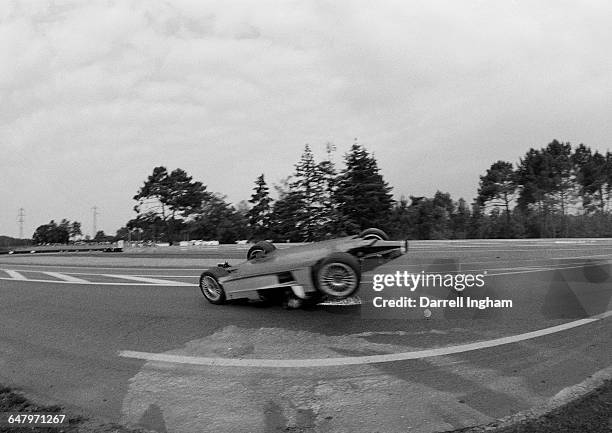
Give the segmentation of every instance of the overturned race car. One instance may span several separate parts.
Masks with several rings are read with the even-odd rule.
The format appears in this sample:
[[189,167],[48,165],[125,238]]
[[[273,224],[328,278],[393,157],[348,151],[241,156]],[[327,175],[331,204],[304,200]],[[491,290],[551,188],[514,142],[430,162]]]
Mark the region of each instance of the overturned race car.
[[223,264],[205,271],[200,276],[199,285],[201,292],[208,301],[214,304],[222,304],[230,300],[246,299],[251,300],[280,300],[289,308],[297,308],[306,304],[318,303],[325,299],[340,300],[354,295],[359,288],[362,272],[370,270],[406,253],[408,245],[406,241],[390,241],[385,233],[379,229],[371,228],[363,231],[358,235],[291,247],[278,249],[270,242],[262,241],[255,244],[247,252],[247,261],[235,266]]

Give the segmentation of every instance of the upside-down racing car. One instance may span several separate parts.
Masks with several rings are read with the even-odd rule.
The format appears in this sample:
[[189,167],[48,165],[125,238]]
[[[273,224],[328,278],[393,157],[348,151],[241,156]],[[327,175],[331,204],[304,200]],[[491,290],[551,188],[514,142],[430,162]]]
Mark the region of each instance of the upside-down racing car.
[[245,299],[252,300],[278,299],[279,295],[284,297],[289,306],[297,307],[305,302],[320,302],[323,298],[336,299],[344,299],[354,294],[359,288],[362,272],[375,268],[405,253],[408,246],[407,241],[390,241],[383,231],[373,228],[365,230],[358,235],[278,249],[270,242],[262,241],[255,244],[247,252],[247,261],[235,266],[221,264],[202,273],[199,282],[200,291],[208,301],[214,304],[222,304],[229,300]]

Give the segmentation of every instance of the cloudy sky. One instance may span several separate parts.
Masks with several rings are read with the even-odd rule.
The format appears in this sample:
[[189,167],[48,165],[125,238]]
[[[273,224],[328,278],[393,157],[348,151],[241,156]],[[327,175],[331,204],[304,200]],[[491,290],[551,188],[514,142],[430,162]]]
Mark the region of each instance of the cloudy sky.
[[92,206],[99,207],[98,227],[111,234],[134,215],[132,197],[155,166],[180,167],[234,203],[250,197],[254,179],[263,172],[271,185],[292,172],[306,142],[322,157],[326,141],[336,144],[338,163],[355,138],[375,154],[385,179],[393,186],[395,195],[431,195],[438,189],[472,201],[480,175],[498,158],[515,162],[531,146],[543,147],[554,138],[608,150],[612,129],[612,6],[609,2],[563,1],[318,1],[76,1],[32,1],[0,1],[0,234],[18,236],[17,212],[22,207],[26,211],[25,235],[29,237],[38,225],[63,218],[81,221],[86,235],[92,231]]

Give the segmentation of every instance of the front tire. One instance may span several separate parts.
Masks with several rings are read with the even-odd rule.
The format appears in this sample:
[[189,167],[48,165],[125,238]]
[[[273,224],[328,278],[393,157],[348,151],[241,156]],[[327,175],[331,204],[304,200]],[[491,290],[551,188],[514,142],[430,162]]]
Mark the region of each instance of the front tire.
[[389,240],[389,236],[383,231],[379,229],[375,228],[369,228],[364,230],[357,236],[360,238],[371,240],[371,239],[380,240]]
[[205,298],[211,303],[218,305],[226,303],[226,295],[222,285],[219,281],[219,278],[229,274],[224,268],[213,268],[203,272],[200,277],[199,284],[200,289]]
[[252,260],[256,258],[260,258],[276,250],[276,247],[271,243],[267,241],[259,241],[249,249],[247,253],[247,260]]
[[358,290],[360,283],[361,273],[359,261],[350,254],[341,252],[331,254],[318,264],[314,273],[314,278],[317,289],[324,294],[334,299],[343,299],[352,295]]

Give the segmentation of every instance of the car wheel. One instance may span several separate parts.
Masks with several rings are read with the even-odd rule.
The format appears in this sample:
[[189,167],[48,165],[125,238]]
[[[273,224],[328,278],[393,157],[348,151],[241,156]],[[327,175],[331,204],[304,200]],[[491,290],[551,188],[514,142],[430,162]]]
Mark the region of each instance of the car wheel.
[[350,296],[358,290],[360,282],[361,274],[359,261],[349,253],[332,253],[326,258],[316,267],[315,276],[315,282],[318,290],[324,294],[336,299],[342,299]]
[[201,274],[199,282],[199,286],[202,293],[207,300],[213,304],[223,304],[226,300],[226,295],[222,285],[219,281],[219,278],[229,274],[224,268],[213,268],[206,271]]
[[389,236],[383,231],[379,229],[375,228],[369,228],[364,230],[357,236],[364,239],[386,240],[389,240]]
[[259,241],[249,249],[247,253],[247,260],[251,260],[257,258],[263,257],[276,249],[276,247],[271,243],[267,241]]

